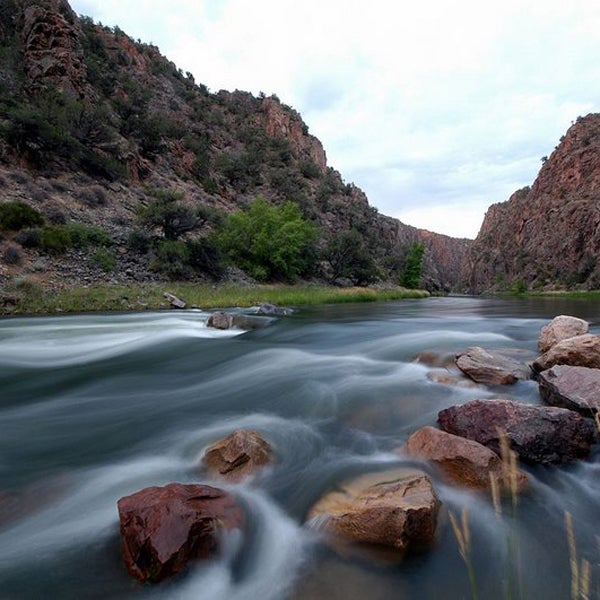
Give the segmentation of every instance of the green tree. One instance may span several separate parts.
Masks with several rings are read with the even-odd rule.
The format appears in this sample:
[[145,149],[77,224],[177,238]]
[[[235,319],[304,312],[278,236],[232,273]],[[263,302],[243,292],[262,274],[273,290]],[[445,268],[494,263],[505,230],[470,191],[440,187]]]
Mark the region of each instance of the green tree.
[[422,260],[425,249],[424,243],[414,243],[409,251],[403,273],[401,279],[401,284],[408,289],[414,289],[419,288],[422,270]]
[[294,280],[301,276],[308,274],[315,263],[315,244],[317,236],[316,228],[304,219],[297,204],[289,202],[280,207],[273,206],[259,196],[252,203],[249,209],[235,213],[229,216],[219,237],[219,242],[224,251],[234,263],[247,272],[253,277],[260,280]]
[[182,203],[183,197],[182,193],[171,190],[157,189],[152,192],[154,197],[147,206],[141,207],[138,211],[138,218],[141,225],[148,229],[160,229],[165,239],[172,241],[177,240],[183,235],[197,228],[204,222],[203,217],[191,208]]
[[363,236],[355,229],[337,232],[331,237],[324,250],[323,257],[331,265],[331,279],[345,278],[350,279],[355,285],[367,285],[377,279],[377,268],[373,259],[364,243]]

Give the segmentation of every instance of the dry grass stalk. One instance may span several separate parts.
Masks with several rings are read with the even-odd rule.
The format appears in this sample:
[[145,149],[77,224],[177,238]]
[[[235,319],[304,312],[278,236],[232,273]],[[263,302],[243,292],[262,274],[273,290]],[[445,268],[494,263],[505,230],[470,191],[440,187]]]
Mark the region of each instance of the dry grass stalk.
[[513,508],[515,510],[518,502],[518,489],[519,471],[517,454],[511,449],[506,432],[498,429],[500,445],[500,454],[502,462],[502,476],[503,490],[510,492]]
[[501,520],[502,516],[502,507],[500,493],[500,487],[499,483],[498,478],[494,473],[490,472],[489,475],[490,483],[490,487],[494,509],[497,520]]
[[473,600],[478,600],[478,596],[477,585],[473,565],[470,559],[471,533],[466,509],[463,507],[461,514],[460,524],[454,512],[449,511],[449,516],[455,537],[458,543],[460,555],[466,565],[471,588],[472,596]]
[[572,600],[579,600],[579,589],[580,585],[579,576],[579,568],[577,556],[576,542],[575,537],[572,516],[569,512],[565,512],[565,523],[567,532],[567,536],[571,574],[571,596]]
[[591,566],[588,560],[582,559],[581,563],[580,574],[580,589],[579,591],[581,600],[590,600],[591,574]]
[[600,414],[597,410],[594,414],[594,419],[598,430],[600,433]]

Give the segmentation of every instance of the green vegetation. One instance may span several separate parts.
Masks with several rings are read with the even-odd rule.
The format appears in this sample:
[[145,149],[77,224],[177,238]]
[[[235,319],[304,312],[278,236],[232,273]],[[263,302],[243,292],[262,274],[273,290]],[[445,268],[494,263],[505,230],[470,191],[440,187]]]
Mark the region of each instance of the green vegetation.
[[365,245],[362,236],[355,228],[349,231],[340,231],[333,235],[326,247],[323,254],[324,259],[329,262],[331,269],[331,280],[335,281],[340,278],[350,279],[356,285],[366,285],[375,281],[378,275],[378,270],[373,259]]
[[25,203],[20,201],[11,201],[0,204],[0,229],[14,231],[18,231],[25,228],[39,226],[43,224],[44,220],[41,214],[36,210]]
[[203,308],[248,307],[264,302],[285,306],[296,306],[314,304],[390,301],[408,298],[426,298],[430,294],[421,290],[408,290],[401,288],[340,288],[317,286],[268,285],[245,287],[230,285],[220,286],[200,285],[193,283],[149,284],[78,286],[54,291],[45,290],[35,281],[25,278],[20,278],[12,283],[9,290],[17,293],[19,298],[15,313],[23,314],[45,314],[57,312],[78,312],[137,310],[155,310],[169,307],[163,296],[163,291],[170,291],[187,302],[188,306],[197,306]]
[[315,227],[304,219],[298,206],[289,202],[280,207],[270,205],[262,197],[257,197],[248,210],[235,213],[229,216],[219,237],[219,245],[235,264],[260,281],[292,281],[309,274],[315,263],[315,243],[318,235]]
[[90,262],[94,265],[98,267],[105,272],[112,272],[116,270],[117,265],[117,261],[114,253],[110,250],[104,247],[100,247],[92,254],[90,258]]
[[422,269],[422,260],[425,249],[425,246],[421,243],[415,243],[412,246],[408,254],[401,280],[401,284],[408,289],[417,289],[420,284]]

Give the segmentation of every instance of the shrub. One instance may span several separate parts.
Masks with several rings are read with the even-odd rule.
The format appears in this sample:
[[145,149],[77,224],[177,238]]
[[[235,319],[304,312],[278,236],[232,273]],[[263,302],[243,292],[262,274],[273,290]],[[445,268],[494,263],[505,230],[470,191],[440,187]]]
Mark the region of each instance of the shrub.
[[0,229],[18,231],[24,228],[29,227],[41,226],[44,222],[42,215],[38,211],[21,201],[11,201],[0,204]]
[[293,280],[308,273],[315,263],[315,245],[317,234],[315,227],[303,219],[299,208],[296,204],[288,202],[280,208],[268,204],[262,197],[257,197],[248,210],[235,213],[229,216],[219,237],[219,244],[233,261],[252,276],[260,280]]
[[77,248],[86,248],[90,246],[108,246],[113,243],[108,233],[102,228],[95,226],[91,226],[77,222],[65,224],[63,228],[70,238],[70,245]]
[[184,234],[194,229],[198,224],[198,218],[192,209],[180,203],[183,198],[183,194],[172,190],[155,190],[153,193],[154,197],[147,206],[141,207],[138,211],[138,219],[141,225],[146,228],[151,229],[159,228],[162,232],[166,240],[175,241]]
[[177,240],[163,240],[157,244],[156,251],[156,258],[152,265],[153,269],[162,273],[174,280],[181,279],[189,279],[193,274],[192,270],[189,264],[190,256],[190,252],[185,243]]
[[33,229],[24,229],[17,233],[14,239],[15,241],[25,248],[35,248],[40,247],[41,243],[41,231],[38,227]]
[[101,269],[105,272],[111,272],[116,270],[117,265],[117,261],[115,256],[113,252],[107,248],[101,247],[96,250],[90,257],[90,262]]
[[348,231],[341,231],[334,234],[327,244],[323,254],[325,259],[331,265],[331,276],[333,280],[340,278],[347,278],[357,285],[367,285],[377,279],[377,268],[373,259],[364,243],[363,236],[355,229]]
[[22,259],[22,255],[20,250],[16,246],[10,245],[4,251],[2,257],[4,263],[8,265],[17,265],[21,263]]
[[138,254],[143,255],[147,254],[149,250],[151,245],[151,241],[149,235],[142,231],[136,229],[131,232],[128,237],[127,244],[128,248],[133,252]]
[[213,279],[217,280],[221,278],[223,274],[222,255],[214,237],[206,237],[193,240],[188,240],[185,242],[189,255],[189,265],[196,271],[206,274]]
[[51,254],[64,254],[71,245],[71,239],[69,233],[63,226],[57,225],[45,226],[41,231],[41,246],[43,250]]
[[409,251],[405,265],[404,271],[401,278],[401,285],[409,289],[416,289],[419,287],[420,283],[422,268],[422,260],[425,249],[424,243],[414,243]]

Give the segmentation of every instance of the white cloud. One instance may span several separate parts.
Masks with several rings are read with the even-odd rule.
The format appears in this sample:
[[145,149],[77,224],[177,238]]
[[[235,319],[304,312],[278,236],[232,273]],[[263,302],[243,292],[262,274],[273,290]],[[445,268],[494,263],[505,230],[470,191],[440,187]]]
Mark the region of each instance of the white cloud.
[[[540,165],[539,158],[550,153],[568,126],[578,115],[597,110],[600,97],[600,36],[600,4],[595,0],[492,0],[484,3],[479,0],[422,0],[417,3],[391,3],[387,1],[311,0],[181,0],[175,3],[164,0],[72,0],[73,9],[110,25],[117,24],[133,37],[157,44],[168,57],[214,91],[222,88],[274,93],[300,111],[313,133],[323,141],[331,165],[366,191],[371,202],[386,214],[397,215],[410,224],[473,237],[489,204],[507,199],[512,191],[532,182]],[[452,218],[439,219],[442,213],[472,215],[453,226]],[[430,224],[410,222],[423,216]]]

